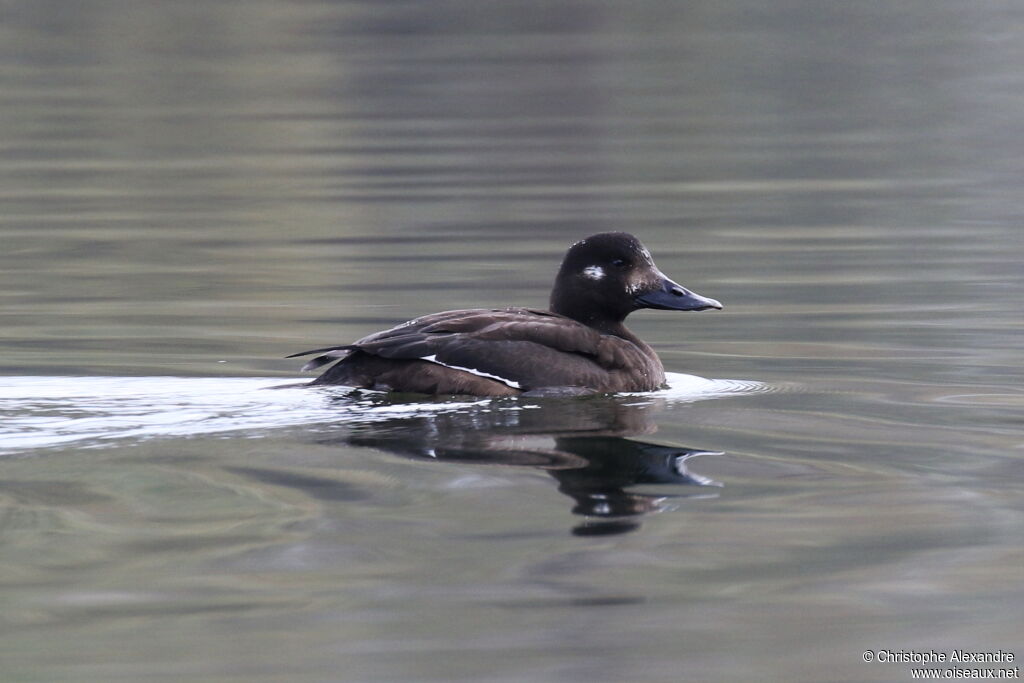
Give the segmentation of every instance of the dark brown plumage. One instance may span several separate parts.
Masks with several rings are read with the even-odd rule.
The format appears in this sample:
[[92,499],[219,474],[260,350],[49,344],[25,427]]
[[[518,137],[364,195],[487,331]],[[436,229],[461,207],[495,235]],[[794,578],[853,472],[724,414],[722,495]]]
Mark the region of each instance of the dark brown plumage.
[[696,310],[722,307],[717,301],[696,295],[666,278],[654,264],[649,253],[636,238],[625,233],[602,233],[573,244],[563,261],[551,295],[550,311],[522,308],[457,310],[426,315],[347,344],[303,352],[289,357],[317,354],[303,369],[315,369],[334,362],[313,384],[344,385],[360,388],[430,394],[464,394],[482,396],[506,396],[524,393],[582,394],[656,390],[665,384],[664,369],[654,350],[622,325],[626,315],[641,308]]

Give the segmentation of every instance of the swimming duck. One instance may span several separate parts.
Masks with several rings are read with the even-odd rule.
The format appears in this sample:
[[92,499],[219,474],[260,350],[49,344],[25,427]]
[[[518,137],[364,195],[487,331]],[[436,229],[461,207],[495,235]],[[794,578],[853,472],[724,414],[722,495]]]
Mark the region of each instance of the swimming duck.
[[656,266],[649,252],[635,236],[621,232],[597,233],[570,246],[555,279],[548,310],[521,308],[455,310],[425,315],[350,343],[297,353],[288,358],[317,354],[301,368],[305,371],[335,363],[310,384],[317,385],[340,385],[385,391],[483,396],[558,395],[653,391],[666,385],[663,365],[654,350],[625,327],[623,321],[632,312],[643,308],[689,311],[723,308],[718,301],[695,294],[666,277]]

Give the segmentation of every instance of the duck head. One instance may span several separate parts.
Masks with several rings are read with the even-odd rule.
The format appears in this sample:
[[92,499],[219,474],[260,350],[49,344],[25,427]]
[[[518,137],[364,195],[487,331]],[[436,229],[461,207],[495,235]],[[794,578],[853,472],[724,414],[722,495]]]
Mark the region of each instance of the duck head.
[[570,247],[560,267],[550,299],[550,310],[599,329],[620,324],[631,312],[645,308],[687,311],[722,309],[722,303],[692,292],[664,275],[656,266],[649,252],[636,237],[622,231],[597,234],[575,243]]

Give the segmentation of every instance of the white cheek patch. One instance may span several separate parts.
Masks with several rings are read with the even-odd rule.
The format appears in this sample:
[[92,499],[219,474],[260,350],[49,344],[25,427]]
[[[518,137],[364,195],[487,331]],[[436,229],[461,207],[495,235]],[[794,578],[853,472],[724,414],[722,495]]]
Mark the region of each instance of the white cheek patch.
[[479,370],[471,368],[454,365],[438,361],[435,354],[420,359],[429,362],[456,370],[464,371],[474,375],[489,379],[495,380],[513,388],[518,389],[522,388],[519,382],[501,377],[496,375]]
[[586,277],[595,280],[600,280],[604,278],[606,274],[602,267],[594,265],[583,268],[582,274]]

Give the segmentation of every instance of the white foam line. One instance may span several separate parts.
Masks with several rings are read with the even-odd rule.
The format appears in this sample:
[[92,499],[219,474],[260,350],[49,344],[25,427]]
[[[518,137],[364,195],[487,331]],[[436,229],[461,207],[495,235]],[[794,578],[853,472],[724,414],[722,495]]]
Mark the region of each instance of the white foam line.
[[338,406],[329,392],[312,392],[301,386],[278,389],[288,380],[281,378],[66,377],[0,377],[0,455],[28,450],[75,444],[79,447],[94,447],[119,439],[141,440],[159,437],[182,437],[243,431],[248,435],[258,435],[274,429],[339,421],[372,422],[408,415],[465,410],[484,401],[381,405],[363,401]]
[[[281,378],[81,377],[0,377],[0,455],[35,449],[67,446],[94,447],[118,439],[142,440],[159,437],[181,437],[242,431],[248,436],[260,436],[272,430],[303,425],[334,424],[338,422],[367,423],[399,417],[462,411],[489,404],[490,399],[482,398],[473,401],[382,404],[366,400],[338,403],[327,386],[315,392]],[[632,394],[638,403],[660,400],[673,404],[777,391],[781,388],[756,381],[713,379],[667,372],[669,387],[661,391]],[[456,368],[518,387],[518,383],[468,368]],[[512,410],[538,409],[536,405],[508,406]]]
[[656,397],[672,402],[686,403],[712,399],[755,394],[770,392],[775,389],[769,385],[755,380],[709,379],[693,375],[678,373],[666,372],[666,378],[669,386],[665,389],[649,393],[641,393],[633,394],[639,397]]

